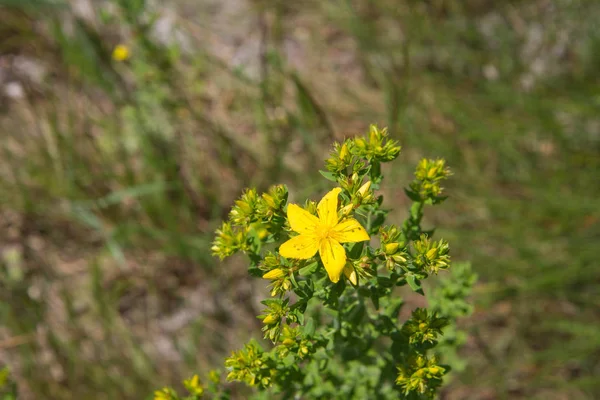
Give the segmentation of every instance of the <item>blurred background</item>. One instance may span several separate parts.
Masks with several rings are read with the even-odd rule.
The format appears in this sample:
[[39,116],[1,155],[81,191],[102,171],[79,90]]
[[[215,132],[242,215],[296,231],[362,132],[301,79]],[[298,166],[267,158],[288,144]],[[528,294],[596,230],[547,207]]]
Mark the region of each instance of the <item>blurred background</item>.
[[366,133],[369,123],[386,126],[403,147],[401,157],[386,170],[386,205],[393,209],[392,222],[402,222],[408,202],[403,192],[420,157],[444,157],[455,173],[446,186],[450,199],[427,214],[426,225],[438,227],[437,236],[449,240],[454,261],[469,261],[480,278],[473,292],[474,313],[460,324],[470,334],[460,353],[463,363],[442,393],[444,399],[600,399],[600,27],[600,2],[577,0],[346,0],[289,2],[282,0],[0,0],[0,368],[10,369],[0,394],[18,390],[18,399],[141,399],[196,372],[203,376],[250,337],[260,338],[258,302],[267,291],[265,281],[249,279],[242,258],[221,263],[210,255],[212,233],[244,187],[286,183],[292,200],[320,197],[328,183],[318,173],[333,141]]

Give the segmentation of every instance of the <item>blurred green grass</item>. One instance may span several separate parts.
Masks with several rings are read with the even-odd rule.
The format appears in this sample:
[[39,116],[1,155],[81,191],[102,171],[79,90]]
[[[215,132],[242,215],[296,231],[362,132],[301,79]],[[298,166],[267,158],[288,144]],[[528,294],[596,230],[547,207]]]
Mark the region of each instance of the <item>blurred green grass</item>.
[[[0,364],[8,363],[24,398],[139,398],[191,371],[206,372],[256,326],[253,294],[264,289],[261,283],[248,283],[241,264],[220,265],[208,254],[212,232],[243,186],[288,182],[293,197],[311,196],[323,188],[316,169],[333,140],[362,132],[372,121],[388,127],[404,146],[404,154],[387,176],[394,185],[386,200],[402,219],[403,189],[418,157],[445,157],[456,175],[448,184],[449,201],[427,218],[450,243],[454,260],[470,260],[481,279],[475,295],[476,313],[465,324],[471,336],[463,351],[467,367],[444,392],[444,398],[598,398],[600,387],[593,377],[600,375],[600,299],[597,243],[600,239],[600,129],[598,4],[584,1],[519,2],[465,1],[341,1],[289,4],[278,1],[222,3],[221,7],[173,2],[181,13],[172,18],[186,40],[165,40],[153,30],[167,10],[144,6],[144,2],[110,1],[112,9],[82,13],[67,6],[44,8],[37,2],[18,4],[1,0],[0,11],[0,53],[10,79],[25,79],[25,97],[0,100],[2,138],[1,201]],[[17,63],[25,57],[45,66],[45,80],[29,82]],[[122,64],[111,60],[111,49],[119,42],[131,46],[131,58]]]

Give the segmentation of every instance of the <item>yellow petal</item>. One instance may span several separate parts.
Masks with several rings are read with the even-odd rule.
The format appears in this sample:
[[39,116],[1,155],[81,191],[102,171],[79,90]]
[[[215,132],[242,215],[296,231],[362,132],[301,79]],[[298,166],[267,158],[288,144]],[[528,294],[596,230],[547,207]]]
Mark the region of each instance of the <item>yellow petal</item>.
[[338,196],[341,191],[341,188],[335,188],[329,192],[322,198],[317,207],[317,211],[319,216],[320,221],[327,226],[332,227],[338,222],[337,211]]
[[313,257],[318,250],[318,241],[314,236],[308,235],[300,235],[290,239],[282,244],[279,249],[280,254],[286,258],[303,259],[307,259]]
[[312,233],[319,222],[318,218],[302,208],[295,204],[289,204],[287,210],[288,220],[292,229],[296,232],[303,234]]
[[337,283],[344,268],[346,261],[346,256],[345,249],[335,240],[328,238],[321,241],[319,249],[319,253],[322,261],[331,281]]
[[355,286],[358,284],[358,280],[356,271],[355,270],[353,266],[348,263],[344,266],[343,272],[347,279]]
[[347,243],[358,242],[363,241],[371,239],[370,238],[366,231],[360,224],[356,219],[351,218],[345,220],[338,224],[333,228],[332,237],[341,243]]

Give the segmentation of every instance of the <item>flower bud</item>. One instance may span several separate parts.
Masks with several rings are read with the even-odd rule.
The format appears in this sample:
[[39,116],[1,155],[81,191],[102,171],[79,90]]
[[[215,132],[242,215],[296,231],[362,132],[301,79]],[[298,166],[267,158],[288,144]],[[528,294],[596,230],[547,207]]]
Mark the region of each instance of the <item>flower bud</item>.
[[396,254],[391,257],[396,263],[401,264],[406,264],[407,261],[405,257],[401,255],[401,252],[400,254]]
[[354,268],[348,263],[347,263],[344,268],[343,272],[347,279],[355,286],[358,284],[358,280],[356,272]]
[[379,133],[376,126],[375,125],[371,125],[370,127],[369,138],[370,143],[373,144],[379,141]]
[[267,325],[273,324],[274,323],[278,321],[278,318],[273,315],[274,314],[269,314],[264,318],[262,322]]
[[342,161],[347,161],[346,159],[348,158],[349,154],[348,148],[346,143],[344,143],[341,148],[340,150],[339,157]]
[[282,286],[285,291],[289,291],[291,287],[291,282],[289,280],[285,280],[282,285]]
[[354,140],[355,146],[360,149],[363,150],[368,146],[363,138],[358,138]]
[[349,204],[340,209],[340,214],[343,216],[348,216],[351,212],[353,209],[353,204]]
[[361,198],[365,198],[371,186],[372,181],[367,181],[366,183],[361,186],[358,190],[358,194],[359,194]]
[[431,249],[427,251],[426,256],[429,260],[432,260],[436,258],[438,253],[438,249],[436,248],[431,248]]
[[399,243],[395,242],[393,243],[389,243],[384,245],[384,252],[389,255],[392,255],[398,251],[399,247]]
[[274,280],[278,279],[284,276],[285,275],[283,271],[281,269],[277,268],[265,273],[262,277],[263,279]]
[[396,265],[395,261],[391,258],[388,258],[386,261],[386,266],[389,271],[393,271]]
[[277,206],[273,197],[273,196],[270,195],[266,193],[263,193],[262,196],[265,202],[268,206],[269,207],[273,209],[277,208]]

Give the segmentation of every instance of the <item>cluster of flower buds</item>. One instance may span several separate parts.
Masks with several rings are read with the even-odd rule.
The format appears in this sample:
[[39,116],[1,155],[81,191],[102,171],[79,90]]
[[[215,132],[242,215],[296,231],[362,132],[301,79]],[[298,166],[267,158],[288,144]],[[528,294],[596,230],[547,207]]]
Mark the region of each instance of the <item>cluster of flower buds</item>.
[[354,163],[355,159],[350,152],[349,149],[353,144],[353,140],[347,140],[341,144],[337,143],[334,144],[334,147],[330,154],[330,157],[326,161],[326,166],[329,171],[333,173],[343,173]]
[[416,393],[422,395],[427,395],[432,397],[436,389],[441,385],[443,376],[446,372],[444,368],[438,365],[435,357],[429,358],[422,354],[418,354],[410,357],[402,367],[398,367],[399,373],[395,382],[402,387],[407,396],[412,393]]
[[285,222],[285,217],[283,209],[287,201],[288,190],[284,185],[277,185],[271,187],[267,192],[260,195],[253,189],[247,189],[235,203],[230,212],[228,221],[223,223],[220,229],[216,230],[216,236],[211,249],[213,254],[223,259],[239,251],[248,251],[250,247],[249,241],[253,236],[262,241],[266,240],[273,225],[282,226]]
[[251,386],[258,386],[264,388],[268,388],[271,384],[276,372],[272,365],[272,362],[256,342],[252,341],[245,345],[244,349],[233,353],[230,357],[226,359],[225,364],[226,368],[230,371],[226,380],[235,380],[242,381]]
[[428,200],[435,202],[439,201],[443,191],[443,189],[440,185],[442,180],[447,179],[451,174],[451,170],[445,165],[445,160],[441,159],[434,160],[428,159],[422,159],[417,166],[415,173],[415,179],[409,186],[411,191],[423,201]]
[[446,318],[437,317],[434,313],[428,313],[428,310],[423,308],[418,308],[413,311],[410,319],[406,321],[402,328],[402,332],[409,338],[409,343],[414,344],[434,344],[439,336],[442,334],[442,328],[449,324]]
[[388,162],[394,160],[399,154],[401,149],[397,141],[389,139],[387,128],[379,129],[374,125],[370,126],[368,141],[363,138],[358,138],[354,140],[353,153],[360,157],[363,157],[370,161],[381,162]]
[[380,129],[371,124],[368,139],[360,138],[348,139],[341,143],[334,144],[334,148],[326,162],[327,170],[332,173],[335,177],[346,176],[363,171],[368,164],[387,162],[394,160],[399,154],[401,149],[397,141],[390,139],[387,129]]
[[183,385],[192,396],[198,396],[198,397],[202,395],[204,391],[204,389],[199,379],[198,375],[193,375],[192,377],[183,381]]
[[388,270],[392,271],[398,266],[405,266],[407,262],[407,254],[405,250],[406,245],[400,230],[396,226],[393,225],[380,228],[381,246],[377,254],[385,260],[385,264]]
[[204,388],[200,381],[198,375],[193,375],[192,377],[183,381],[183,385],[187,391],[189,395],[184,398],[180,397],[174,389],[168,387],[158,390],[154,392],[153,400],[194,400],[199,399],[203,396],[204,392]]
[[363,183],[356,173],[351,176],[351,177],[344,181],[342,181],[340,186],[346,190],[351,194],[351,198],[350,203],[340,209],[338,213],[340,218],[348,217],[353,211],[362,205],[372,204],[376,201],[371,188],[373,182],[369,181]]
[[301,335],[300,327],[290,327],[289,325],[285,325],[282,329],[280,338],[279,339],[279,344],[276,348],[277,356],[283,359],[291,353],[293,353],[303,360],[311,351],[312,343]]
[[413,242],[414,253],[413,258],[413,265],[422,271],[425,271],[430,274],[437,274],[441,270],[449,269],[450,265],[449,246],[445,240],[441,239],[438,241],[432,241],[423,233],[418,241]]
[[221,260],[232,255],[238,251],[245,251],[247,248],[247,230],[239,227],[234,228],[230,222],[223,222],[221,228],[216,230],[216,235],[211,248],[212,254],[219,257]]
[[267,299],[262,301],[266,308],[258,318],[261,319],[264,325],[263,330],[265,339],[267,338],[274,342],[278,340],[281,331],[282,325],[290,321],[286,321],[286,317],[288,317],[289,309],[288,302],[289,304],[289,299]]

